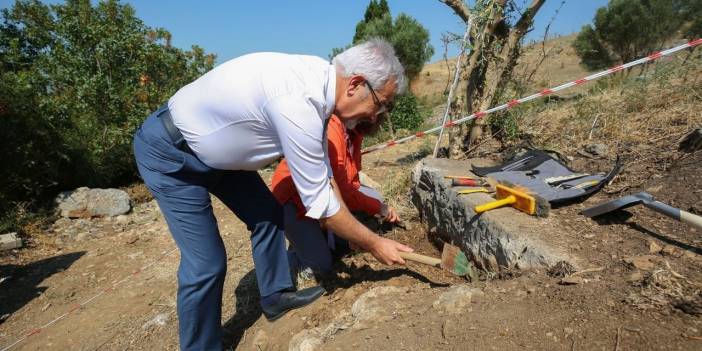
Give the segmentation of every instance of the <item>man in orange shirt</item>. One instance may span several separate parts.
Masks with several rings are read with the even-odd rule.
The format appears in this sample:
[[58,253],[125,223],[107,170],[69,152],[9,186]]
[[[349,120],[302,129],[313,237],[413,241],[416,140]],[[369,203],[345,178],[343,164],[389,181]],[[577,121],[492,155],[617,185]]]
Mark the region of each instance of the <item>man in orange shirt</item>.
[[[284,159],[276,169],[272,179],[272,193],[284,207],[284,220],[286,236],[291,243],[293,250],[290,254],[291,267],[310,268],[314,271],[324,273],[331,270],[333,257],[339,257],[348,252],[348,242],[321,228],[319,221],[305,216],[305,210],[294,184],[287,164]],[[364,136],[375,132],[382,118],[378,118],[375,124],[364,122],[349,130],[336,115],[331,115],[327,130],[329,160],[335,181],[345,204],[351,212],[362,212],[371,216],[379,215],[387,222],[395,223],[400,220],[395,210],[384,203],[380,194],[374,189],[365,186],[360,183],[359,175],[362,165],[361,147]]]

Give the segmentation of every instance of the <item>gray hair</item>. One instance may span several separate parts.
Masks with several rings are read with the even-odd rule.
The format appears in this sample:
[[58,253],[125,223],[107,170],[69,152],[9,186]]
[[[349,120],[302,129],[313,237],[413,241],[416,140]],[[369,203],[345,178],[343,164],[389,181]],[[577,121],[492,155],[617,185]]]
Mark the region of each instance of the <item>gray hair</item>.
[[349,77],[353,75],[361,75],[369,82],[374,89],[380,89],[387,83],[389,79],[393,79],[397,85],[396,94],[401,94],[405,92],[407,85],[403,66],[399,61],[393,48],[387,41],[379,38],[372,38],[362,43],[354,46],[344,51],[333,58],[332,63],[343,77]]

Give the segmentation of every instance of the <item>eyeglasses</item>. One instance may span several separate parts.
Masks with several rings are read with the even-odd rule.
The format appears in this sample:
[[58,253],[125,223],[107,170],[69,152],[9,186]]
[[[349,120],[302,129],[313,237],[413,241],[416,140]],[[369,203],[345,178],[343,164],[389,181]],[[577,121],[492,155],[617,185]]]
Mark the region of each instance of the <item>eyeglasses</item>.
[[394,105],[392,101],[384,103],[382,103],[376,94],[374,90],[368,81],[366,80],[365,82],[372,96],[375,105],[379,107],[379,110],[376,115],[380,116],[391,113],[394,107]]

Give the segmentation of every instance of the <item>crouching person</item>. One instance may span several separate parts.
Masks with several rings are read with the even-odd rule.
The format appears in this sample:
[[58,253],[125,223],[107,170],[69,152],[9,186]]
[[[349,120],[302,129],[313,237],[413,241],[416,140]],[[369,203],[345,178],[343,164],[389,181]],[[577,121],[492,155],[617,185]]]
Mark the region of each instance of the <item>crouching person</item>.
[[[305,209],[295,187],[287,162],[283,160],[276,169],[272,181],[272,193],[283,206],[285,229],[286,235],[291,244],[288,254],[291,268],[301,273],[303,277],[309,279],[312,272],[323,274],[329,273],[334,260],[350,252],[349,242],[320,226],[320,221],[305,216]],[[375,133],[379,125],[389,111],[389,107],[374,123],[368,122],[346,125],[335,115],[331,116],[327,129],[329,162],[335,180],[344,202],[350,211],[371,216],[378,216],[388,222],[394,223],[400,220],[395,210],[386,204],[377,190],[361,184],[359,177],[362,165],[361,147],[364,136]]]

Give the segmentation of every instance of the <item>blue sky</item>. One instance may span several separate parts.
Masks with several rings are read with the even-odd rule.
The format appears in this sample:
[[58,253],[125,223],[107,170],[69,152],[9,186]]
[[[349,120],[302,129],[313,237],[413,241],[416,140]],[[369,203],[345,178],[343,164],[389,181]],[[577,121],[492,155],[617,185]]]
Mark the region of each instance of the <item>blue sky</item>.
[[[273,51],[316,55],[326,58],[333,47],[342,47],[349,43],[354,35],[356,23],[363,17],[368,0],[331,1],[325,0],[271,1],[241,0],[122,0],[135,8],[138,16],[149,26],[167,28],[173,35],[173,44],[186,49],[195,43],[209,52],[217,54],[219,63],[247,53],[261,51]],[[413,17],[429,30],[435,53],[432,62],[442,58],[443,48],[440,39],[443,32],[463,33],[465,28],[463,23],[448,6],[436,0],[388,0],[393,17],[403,12]],[[566,0],[550,29],[549,34],[569,34],[577,31],[585,24],[591,23],[596,9],[606,5],[607,0]],[[534,30],[528,35],[528,39],[538,39],[542,37],[546,26],[563,0],[548,0],[536,17]],[[7,8],[13,4],[14,0],[0,0],[0,8]],[[521,8],[525,7],[527,0],[514,0]],[[450,56],[457,55],[456,47],[449,51]],[[51,0],[45,3],[57,3],[62,1]]]

